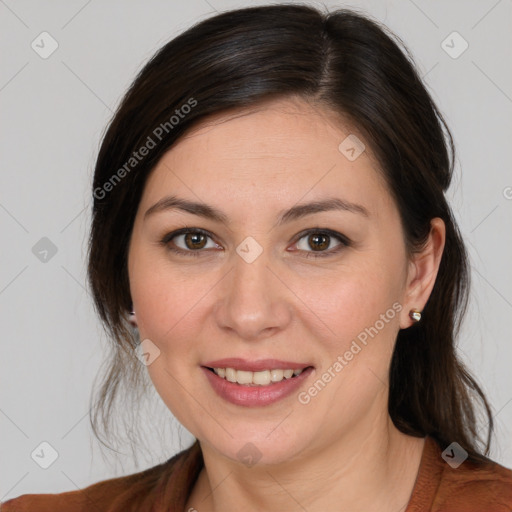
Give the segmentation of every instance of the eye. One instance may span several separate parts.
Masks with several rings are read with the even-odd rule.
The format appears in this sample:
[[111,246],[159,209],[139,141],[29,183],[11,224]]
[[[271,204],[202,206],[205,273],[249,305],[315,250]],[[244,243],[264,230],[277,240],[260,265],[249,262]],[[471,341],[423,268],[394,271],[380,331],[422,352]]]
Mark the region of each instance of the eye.
[[[314,229],[300,233],[298,240],[295,245],[298,250],[303,253],[303,257],[325,257],[333,255],[350,245],[350,240],[345,236],[340,233],[327,229]],[[168,250],[181,255],[198,257],[204,252],[203,249],[223,249],[218,244],[213,241],[211,234],[204,230],[199,228],[183,228],[165,235],[161,242]]]
[[199,228],[184,228],[168,234],[161,240],[162,244],[175,253],[196,256],[204,249],[211,249],[220,248],[220,246],[213,241],[209,233]]
[[340,233],[335,232],[331,230],[323,229],[325,230],[311,230],[303,234],[295,244],[298,250],[306,252],[305,257],[323,257],[332,255],[337,253],[346,247],[350,245],[350,241],[345,236]]

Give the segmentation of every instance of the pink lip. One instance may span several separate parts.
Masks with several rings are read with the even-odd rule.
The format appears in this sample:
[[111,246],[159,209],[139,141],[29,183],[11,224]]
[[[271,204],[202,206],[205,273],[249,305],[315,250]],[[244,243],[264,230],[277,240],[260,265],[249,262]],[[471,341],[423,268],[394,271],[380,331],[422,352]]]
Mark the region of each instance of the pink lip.
[[251,371],[255,372],[259,371],[275,369],[303,369],[313,365],[309,363],[306,364],[302,363],[286,361],[274,359],[265,359],[254,361],[250,361],[239,358],[227,358],[223,359],[207,362],[201,366],[212,368],[233,368],[237,370],[247,371]]
[[[254,386],[242,385],[230,382],[218,376],[213,372],[204,366],[201,367],[213,389],[220,397],[233,404],[248,407],[259,407],[269,405],[288,396],[298,389],[302,384],[314,370],[313,367],[308,367],[298,376],[265,386]],[[280,366],[284,362],[280,361],[278,365],[264,366],[264,368],[283,369],[292,368],[299,369],[305,365],[294,366],[290,365]],[[226,360],[215,361],[215,367],[219,367],[223,368],[236,366],[224,366]],[[217,366],[219,362],[223,363]]]

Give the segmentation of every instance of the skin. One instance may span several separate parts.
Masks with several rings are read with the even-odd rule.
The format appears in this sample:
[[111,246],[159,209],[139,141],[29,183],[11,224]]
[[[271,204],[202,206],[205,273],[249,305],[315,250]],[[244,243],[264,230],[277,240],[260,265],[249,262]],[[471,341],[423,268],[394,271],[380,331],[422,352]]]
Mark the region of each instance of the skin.
[[[398,211],[369,147],[352,163],[337,148],[352,130],[332,113],[297,98],[261,104],[257,109],[215,116],[194,128],[163,156],[147,181],[134,223],[128,258],[130,287],[141,340],[149,338],[161,353],[147,368],[155,388],[174,415],[200,442],[205,463],[186,507],[202,511],[304,510],[391,511],[404,510],[412,493],[425,440],[401,434],[394,426],[387,411],[389,366],[397,332],[413,324],[407,313],[412,308],[422,310],[432,290],[444,244],[444,222],[434,218],[426,247],[414,256],[407,254]],[[316,368],[300,390],[307,390],[349,347],[358,334],[374,324],[396,302],[403,307],[307,405],[299,403],[296,392],[272,405],[250,408],[227,403],[213,391],[199,366],[207,361],[227,357],[239,357],[251,360],[273,358],[308,363]],[[278,213],[293,206],[333,196],[363,206],[369,215],[345,211],[323,211],[277,226]],[[144,216],[145,212],[167,194],[215,206],[229,217],[228,222],[217,222],[175,209]],[[304,255],[318,252],[305,235],[298,241],[300,231],[317,228],[334,230],[352,240],[336,252],[340,241],[328,237],[327,257],[308,258]],[[165,246],[159,242],[166,234],[183,227],[201,228],[213,234],[197,258],[189,255],[195,247],[179,236]],[[264,251],[253,263],[246,263],[235,250],[248,235],[254,238]],[[249,468],[237,456],[238,451],[250,441],[262,455],[257,464]],[[189,253],[181,256],[168,250],[173,244]]]

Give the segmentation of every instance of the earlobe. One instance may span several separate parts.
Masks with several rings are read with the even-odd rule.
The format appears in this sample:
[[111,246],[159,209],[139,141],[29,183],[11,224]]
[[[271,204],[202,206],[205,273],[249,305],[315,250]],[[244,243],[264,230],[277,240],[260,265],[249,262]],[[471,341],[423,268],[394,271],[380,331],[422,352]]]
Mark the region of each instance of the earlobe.
[[135,327],[137,327],[137,322],[135,312],[132,308],[129,314],[129,318],[128,320],[131,325]]
[[402,329],[407,328],[421,320],[421,314],[433,289],[438,272],[444,248],[445,242],[446,230],[444,221],[438,217],[431,220],[431,229],[427,240],[423,248],[412,255],[409,267],[409,273],[405,297],[405,301],[400,326]]

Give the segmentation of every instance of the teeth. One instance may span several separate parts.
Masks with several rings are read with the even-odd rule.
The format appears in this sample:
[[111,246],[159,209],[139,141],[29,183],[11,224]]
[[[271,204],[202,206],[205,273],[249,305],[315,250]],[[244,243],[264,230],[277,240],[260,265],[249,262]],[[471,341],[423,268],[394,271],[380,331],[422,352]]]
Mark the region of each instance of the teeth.
[[231,368],[227,368],[226,370],[225,368],[225,377],[228,381],[233,382],[237,382],[236,374],[237,374],[236,370],[235,370]]
[[252,382],[252,373],[254,372],[246,371],[242,371],[238,370],[237,372],[236,370],[236,380],[238,384],[251,384]]
[[284,379],[284,370],[277,369],[275,370],[271,370],[271,378],[272,382],[278,382]]
[[238,370],[231,368],[213,368],[214,372],[220,377],[225,379],[230,382],[237,383],[241,385],[255,385],[264,386],[282,381],[284,379],[289,379],[302,373],[303,369],[285,369],[274,369],[255,372]]
[[251,383],[253,383],[257,385],[269,385],[271,382],[271,373],[268,369],[264,371],[256,372],[249,372],[247,373],[252,373],[252,378]]

